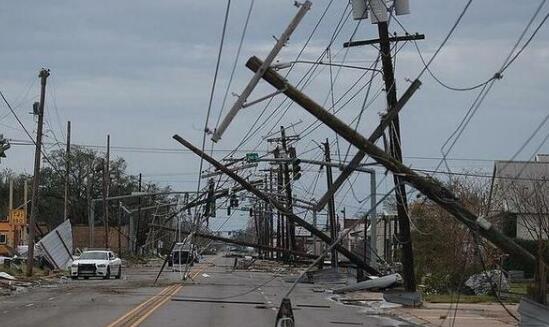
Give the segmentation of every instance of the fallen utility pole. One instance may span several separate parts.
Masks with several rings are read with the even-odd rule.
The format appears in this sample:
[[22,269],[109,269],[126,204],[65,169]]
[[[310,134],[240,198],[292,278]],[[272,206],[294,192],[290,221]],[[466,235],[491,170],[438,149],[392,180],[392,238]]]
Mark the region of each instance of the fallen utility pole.
[[[506,253],[515,255],[526,263],[535,264],[535,256],[508,237],[497,231],[485,217],[476,215],[466,208],[450,190],[446,188],[436,179],[422,176],[392,157],[345,123],[290,84],[280,75],[272,69],[268,69],[263,76],[266,81],[277,89],[285,89],[284,94],[340,135],[347,141],[363,151],[388,170],[401,177],[403,181],[409,184],[446,210],[460,222],[492,243]],[[256,57],[251,57],[245,65],[253,71],[257,70],[262,62]],[[412,86],[420,82],[415,80]],[[549,260],[545,260],[545,264],[549,264]]]
[[[256,243],[249,242],[233,239],[197,232],[194,233],[195,236],[221,242],[238,245],[246,246],[256,248],[261,250],[272,251],[284,252],[284,253],[300,257],[315,259],[319,257],[312,254],[280,248]],[[178,230],[173,228],[155,224],[149,224],[149,226],[170,231],[176,232]],[[183,234],[190,234],[190,231],[181,230],[180,232]]]
[[31,212],[28,227],[28,238],[27,242],[28,246],[26,272],[27,277],[32,276],[34,263],[35,227],[38,214],[38,209],[40,178],[40,169],[42,149],[41,151],[42,141],[44,114],[45,95],[46,87],[46,83],[47,79],[50,74],[48,69],[42,69],[39,74],[41,81],[41,88],[40,101],[37,109],[38,119],[36,143],[34,162],[34,171],[31,198]]
[[[255,195],[264,201],[271,203],[273,207],[282,212],[289,218],[328,244],[333,244],[334,240],[316,228],[311,224],[294,214],[286,211],[286,207],[282,204],[266,195],[248,182],[243,178],[233,172],[227,170],[225,166],[199,149],[189,142],[185,140],[178,135],[174,135],[173,138],[199,156],[218,169],[223,170],[232,179],[241,185],[247,190]],[[378,271],[367,264],[364,261],[361,257],[353,253],[340,244],[335,245],[335,247],[343,256],[347,257],[350,261],[366,271],[370,274],[375,275],[379,275]]]

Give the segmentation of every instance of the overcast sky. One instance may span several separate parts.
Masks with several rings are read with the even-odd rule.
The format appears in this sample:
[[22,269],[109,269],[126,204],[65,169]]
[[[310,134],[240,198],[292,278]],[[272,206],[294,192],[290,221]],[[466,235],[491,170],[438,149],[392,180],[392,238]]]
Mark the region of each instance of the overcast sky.
[[[80,1],[57,0],[53,1],[4,1],[0,9],[0,87],[29,131],[35,131],[35,124],[29,112],[39,93],[38,71],[42,66],[51,69],[46,106],[47,132],[46,143],[63,142],[66,120],[73,122],[72,143],[102,146],[110,133],[114,156],[125,157],[131,174],[143,173],[146,179],[181,190],[196,189],[197,158],[188,152],[174,153],[128,150],[115,147],[179,148],[171,136],[176,133],[200,146],[227,1],[158,0]],[[532,43],[494,86],[450,153],[452,169],[490,169],[492,159],[510,159],[548,113],[549,67],[549,26],[543,26]],[[487,80],[498,70],[541,1],[475,0],[454,34],[431,66],[432,70],[443,82],[456,87],[468,87]],[[444,89],[426,74],[421,78],[423,85],[401,114],[402,144],[406,163],[416,168],[434,169],[439,160],[416,157],[440,158],[442,145],[462,119],[479,91],[459,92]],[[264,58],[297,9],[290,0],[256,0],[226,106],[230,106],[251,76],[244,63],[252,54]],[[431,58],[467,1],[411,0],[412,14],[398,18],[409,33],[420,32],[427,37],[417,44],[426,58]],[[215,127],[249,6],[250,0],[232,0],[226,37],[209,126]],[[276,108],[285,98],[279,95],[266,110],[266,115],[275,112],[263,128],[241,147],[239,154],[253,150],[264,152],[271,148],[260,139],[270,130],[302,120],[290,134],[299,133],[314,120],[298,106]],[[357,21],[345,19],[340,33],[331,48],[332,61],[368,67],[378,55],[374,47],[359,47],[346,51],[342,46],[356,28]],[[316,60],[325,49],[347,5],[345,0],[335,0],[302,56],[301,60]],[[263,103],[240,112],[215,148],[214,155],[220,158],[237,145],[264,108]],[[293,61],[330,1],[313,0],[312,8],[278,58],[282,62]],[[400,95],[423,68],[413,43],[400,44],[396,62],[397,89]],[[318,158],[320,151],[315,143],[330,137],[334,159],[344,158],[348,145],[339,139],[340,155],[337,151],[334,133],[321,126],[297,143],[298,152],[309,158]],[[367,136],[378,122],[378,114],[385,109],[381,77],[377,74],[372,85],[369,104],[358,130]],[[22,172],[32,172],[33,150],[31,146],[13,146],[0,166]],[[321,103],[330,103],[330,70],[324,67],[303,91]],[[29,140],[5,105],[0,104],[0,132],[10,139]],[[346,187],[337,197],[353,212],[363,205],[355,201],[368,195],[367,177],[360,177],[351,193]],[[357,80],[364,71],[343,68],[338,76],[336,66],[331,74],[338,77],[334,84],[334,99],[339,99]],[[349,94],[359,93],[337,115],[350,122],[359,112],[366,91],[357,88],[365,85],[368,75]],[[324,181],[313,191],[312,186],[316,175],[312,169],[295,187],[308,193],[304,197],[320,196],[324,189]],[[517,157],[528,160],[547,134],[547,124]],[[355,39],[377,38],[377,27],[364,20],[358,27]],[[289,74],[289,81],[296,84],[310,66],[301,63]],[[273,91],[262,84],[251,97],[256,98]],[[393,21],[389,30],[402,34],[404,30]],[[549,10],[546,5],[535,22],[534,27]],[[549,152],[549,143],[541,146],[541,152]],[[58,146],[46,145],[48,152]],[[383,170],[379,169],[379,179],[383,179]]]

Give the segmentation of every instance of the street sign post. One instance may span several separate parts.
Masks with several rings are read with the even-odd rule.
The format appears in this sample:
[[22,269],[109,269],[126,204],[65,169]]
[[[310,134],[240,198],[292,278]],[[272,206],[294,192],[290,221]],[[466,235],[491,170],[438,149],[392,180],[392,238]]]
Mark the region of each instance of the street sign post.
[[258,161],[259,157],[258,153],[247,153],[246,156],[246,161],[250,162],[254,162]]
[[26,223],[25,209],[15,209],[10,211],[9,216],[9,220],[12,225],[20,226],[24,226]]

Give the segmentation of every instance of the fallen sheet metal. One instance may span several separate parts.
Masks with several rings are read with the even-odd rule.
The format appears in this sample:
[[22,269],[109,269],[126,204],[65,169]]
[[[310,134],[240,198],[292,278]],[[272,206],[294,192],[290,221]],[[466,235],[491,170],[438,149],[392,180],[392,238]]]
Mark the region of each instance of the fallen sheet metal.
[[73,246],[72,227],[69,220],[66,220],[45,236],[37,243],[40,253],[45,257],[48,262],[58,269],[65,269],[73,262],[72,252]]
[[14,277],[9,274],[4,272],[0,272],[0,278],[2,279],[15,280],[15,277]]

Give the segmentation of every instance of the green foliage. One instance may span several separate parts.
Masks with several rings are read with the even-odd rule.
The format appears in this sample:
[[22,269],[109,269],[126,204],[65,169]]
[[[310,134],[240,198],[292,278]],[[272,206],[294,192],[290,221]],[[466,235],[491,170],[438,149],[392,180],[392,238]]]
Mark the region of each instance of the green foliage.
[[[535,270],[535,265],[531,264],[525,263],[522,257],[514,256],[513,255],[508,257],[504,260],[503,267],[506,270],[522,270],[525,274],[525,278],[533,278]],[[537,257],[538,245],[538,240],[513,239],[516,243]],[[549,262],[549,247],[546,246],[547,251],[545,253],[545,260]]]
[[[75,146],[71,149],[69,179],[69,217],[73,224],[88,224],[89,204],[90,199],[101,198],[103,187],[103,169],[104,155],[95,151]],[[57,150],[48,154],[49,162],[45,162],[41,170],[40,187],[40,195],[38,221],[47,224],[51,229],[63,221],[66,159],[64,150]],[[138,177],[127,174],[127,164],[123,158],[116,158],[109,161],[110,181],[109,195],[124,195],[138,190]],[[0,171],[0,218],[7,216],[8,200],[9,178],[15,179],[14,192],[14,202],[15,208],[23,203],[23,183],[26,178],[28,182],[30,200],[32,177],[27,175],[18,175],[10,171]],[[143,206],[149,205],[153,201],[166,201],[166,196],[148,197],[143,200]],[[144,184],[142,191],[147,192],[159,192],[160,188],[154,184]],[[125,205],[129,207],[136,206],[138,199],[124,200]],[[111,212],[115,212],[119,202],[110,201]],[[96,219],[102,220],[102,210],[96,209]]]
[[[416,277],[425,287],[426,292],[430,294],[460,291],[466,278],[483,270],[477,258],[476,245],[471,232],[437,204],[427,200],[419,199],[410,205],[410,213],[413,224],[412,237],[415,257],[414,258]],[[484,196],[487,190],[485,185],[465,180],[454,180],[445,187],[451,188],[463,204],[473,212],[481,212]],[[483,252],[487,266],[491,267],[496,255],[492,249],[486,248]]]

